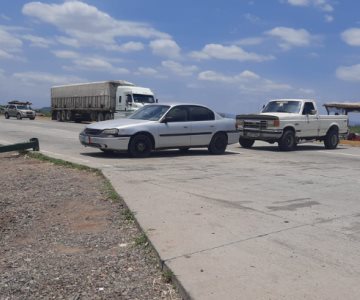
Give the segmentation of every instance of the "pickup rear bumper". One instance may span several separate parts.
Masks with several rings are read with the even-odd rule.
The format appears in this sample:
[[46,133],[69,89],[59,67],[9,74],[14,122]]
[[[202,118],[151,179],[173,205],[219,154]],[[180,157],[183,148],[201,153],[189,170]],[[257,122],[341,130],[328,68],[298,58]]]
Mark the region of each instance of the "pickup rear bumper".
[[243,138],[255,140],[274,141],[278,140],[282,135],[284,130],[280,129],[273,130],[271,129],[260,129],[262,130],[257,129],[247,128],[242,128],[244,129],[239,129],[240,133],[240,137]]

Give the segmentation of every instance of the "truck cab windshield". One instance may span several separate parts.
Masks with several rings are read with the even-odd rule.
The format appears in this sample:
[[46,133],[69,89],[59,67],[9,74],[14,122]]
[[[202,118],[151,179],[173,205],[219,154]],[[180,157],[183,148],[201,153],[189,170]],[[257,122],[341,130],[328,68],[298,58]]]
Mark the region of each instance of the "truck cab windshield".
[[284,113],[300,113],[301,103],[300,101],[270,101],[264,108],[261,113],[273,113],[277,112]]
[[155,103],[154,97],[151,95],[135,94],[133,94],[133,98],[135,103]]

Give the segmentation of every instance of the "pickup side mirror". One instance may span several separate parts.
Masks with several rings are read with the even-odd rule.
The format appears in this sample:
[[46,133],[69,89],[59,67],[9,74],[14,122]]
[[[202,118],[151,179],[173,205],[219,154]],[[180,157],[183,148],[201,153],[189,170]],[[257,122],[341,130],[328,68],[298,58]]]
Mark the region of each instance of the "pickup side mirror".
[[317,110],[314,109],[310,111],[310,115],[316,115],[317,114]]

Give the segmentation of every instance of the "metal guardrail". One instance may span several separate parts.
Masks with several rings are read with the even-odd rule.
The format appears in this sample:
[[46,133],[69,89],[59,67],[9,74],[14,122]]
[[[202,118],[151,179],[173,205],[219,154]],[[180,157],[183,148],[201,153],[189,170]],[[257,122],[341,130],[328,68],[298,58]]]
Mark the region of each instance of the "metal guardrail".
[[39,140],[36,138],[31,138],[29,142],[20,143],[12,144],[13,145],[0,146],[0,153],[7,152],[15,151],[20,150],[24,150],[32,148],[33,151],[39,151],[40,149],[39,144]]

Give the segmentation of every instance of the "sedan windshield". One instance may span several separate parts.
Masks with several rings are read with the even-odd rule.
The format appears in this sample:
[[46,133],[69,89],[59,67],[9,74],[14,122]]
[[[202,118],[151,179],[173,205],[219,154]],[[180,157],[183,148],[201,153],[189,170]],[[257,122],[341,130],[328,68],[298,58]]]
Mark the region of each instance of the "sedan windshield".
[[271,113],[275,112],[292,113],[300,113],[301,103],[300,101],[270,101],[264,108],[261,113]]
[[146,105],[138,110],[133,114],[129,117],[130,119],[149,120],[153,121],[157,121],[167,112],[170,107],[171,106],[163,105]]

